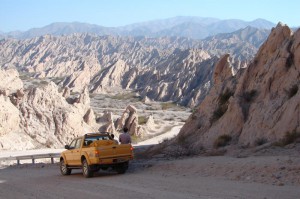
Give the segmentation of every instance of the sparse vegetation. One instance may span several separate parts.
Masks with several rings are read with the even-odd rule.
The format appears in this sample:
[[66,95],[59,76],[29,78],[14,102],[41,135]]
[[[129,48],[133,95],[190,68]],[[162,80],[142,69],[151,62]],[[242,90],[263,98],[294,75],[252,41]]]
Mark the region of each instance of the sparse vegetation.
[[29,136],[34,140],[35,140],[37,136],[34,134]]
[[168,138],[164,138],[159,144],[164,144],[168,142],[170,140]]
[[134,144],[135,144],[143,140],[139,137],[135,135],[132,135],[131,137],[133,145]]
[[289,53],[289,55],[287,59],[286,58],[286,63],[285,65],[288,70],[294,63],[294,55],[291,51],[291,46],[292,48],[293,40],[292,42],[291,40],[287,46],[287,50]]
[[223,116],[226,112],[228,108],[228,101],[231,96],[233,96],[234,92],[233,92],[228,89],[226,89],[224,93],[220,94],[219,98],[218,99],[218,105],[217,109],[213,112],[212,118],[210,120],[211,123],[213,123],[215,122]]
[[257,91],[256,90],[252,90],[250,91],[246,91],[242,94],[244,95],[242,96],[245,101],[245,102],[249,103],[252,102],[257,95]]
[[230,144],[230,142],[232,139],[233,138],[229,135],[223,134],[225,135],[221,135],[215,140],[214,144],[214,148],[224,147],[225,146],[229,144]]
[[286,66],[285,64],[286,68],[289,68],[293,65],[294,61],[294,54],[292,53],[291,52],[286,60]]
[[299,139],[300,139],[300,132],[298,132],[295,130],[291,132],[286,132],[285,136],[279,141],[275,142],[274,144],[275,146],[279,146],[282,147],[295,142]]
[[175,104],[171,102],[164,102],[166,103],[161,103],[161,109],[164,110],[170,109],[176,107],[176,104]]
[[70,95],[73,96],[79,96],[81,94],[78,92],[71,91]]
[[130,100],[136,102],[141,100],[140,96],[135,96],[137,95],[133,92],[128,92],[130,93],[123,93],[112,96],[111,97],[112,99],[121,100]]
[[168,117],[170,118],[165,118],[166,121],[175,121],[175,117]]
[[46,85],[50,82],[48,82],[44,80],[43,80],[38,83],[41,85]]
[[266,138],[257,138],[254,143],[255,145],[256,146],[260,146],[268,142]]
[[54,144],[53,141],[52,141],[49,139],[48,138],[45,144],[45,145],[47,148],[51,148],[53,145]]
[[233,92],[228,89],[226,89],[224,93],[220,95],[218,101],[219,101],[219,105],[222,105],[227,104],[228,101],[231,96],[233,96],[234,92]]
[[253,90],[255,89],[252,90],[243,92],[244,93],[240,96],[242,99],[243,102],[245,102],[241,104],[242,109],[244,117],[245,122],[246,121],[248,117],[249,111],[250,106],[251,104],[254,100],[258,94],[257,90]]
[[66,77],[56,77],[52,78],[52,81],[56,84],[58,84],[62,82],[65,78]]
[[197,118],[196,114],[194,112],[191,117],[193,119],[191,120],[196,120]]
[[228,106],[226,105],[222,105],[224,106],[219,106],[213,113],[213,115],[211,119],[211,123],[213,123],[223,116],[226,112],[228,108]]
[[180,133],[179,133],[176,138],[178,144],[183,146],[186,145],[186,136],[184,134]]
[[23,81],[25,81],[30,80],[31,76],[30,73],[28,73],[20,72],[19,75],[20,73],[19,78]]
[[297,84],[296,84],[292,86],[287,92],[289,99],[296,95],[298,91],[298,89],[299,89]]
[[283,144],[286,145],[290,144],[294,142],[299,138],[300,138],[300,132],[296,132],[296,130],[292,131],[291,133],[289,132],[286,133],[282,141],[283,141]]
[[147,123],[147,119],[146,116],[139,116],[138,119],[138,123],[139,125],[143,125]]
[[94,98],[98,95],[95,93],[91,93],[89,94],[90,98]]

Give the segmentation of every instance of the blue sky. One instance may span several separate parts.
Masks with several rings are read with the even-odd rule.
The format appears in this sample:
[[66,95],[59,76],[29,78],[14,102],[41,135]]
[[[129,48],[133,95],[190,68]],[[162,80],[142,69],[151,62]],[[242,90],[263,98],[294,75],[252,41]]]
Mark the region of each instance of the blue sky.
[[27,30],[31,28],[41,27],[54,22],[82,22],[112,27],[125,25],[133,23],[179,16],[189,16],[212,17],[222,19],[241,19],[246,21],[250,21],[258,18],[262,18],[270,21],[276,23],[280,21],[287,24],[292,27],[300,25],[300,0],[249,0],[245,1],[241,0],[0,0],[0,31],[6,32],[16,30]]

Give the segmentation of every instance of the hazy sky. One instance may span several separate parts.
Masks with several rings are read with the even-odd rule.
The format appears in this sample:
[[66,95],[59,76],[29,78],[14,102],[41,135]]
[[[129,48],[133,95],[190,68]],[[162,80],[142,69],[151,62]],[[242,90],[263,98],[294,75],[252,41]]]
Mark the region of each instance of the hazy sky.
[[287,24],[292,27],[300,25],[300,0],[206,0],[0,0],[0,31],[6,32],[16,30],[27,30],[31,28],[41,27],[54,22],[82,22],[95,24],[112,27],[125,25],[133,23],[179,16],[189,16],[212,17],[222,19],[241,19],[246,21],[250,21],[258,18],[262,18],[270,21],[274,23],[282,22]]

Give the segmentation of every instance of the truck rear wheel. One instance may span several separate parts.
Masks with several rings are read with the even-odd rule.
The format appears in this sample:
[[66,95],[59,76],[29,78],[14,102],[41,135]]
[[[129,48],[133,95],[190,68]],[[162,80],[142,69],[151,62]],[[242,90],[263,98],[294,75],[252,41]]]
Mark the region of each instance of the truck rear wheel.
[[85,159],[83,159],[82,164],[82,170],[84,177],[89,178],[93,176],[93,171],[89,165],[88,164],[87,160]]
[[65,163],[64,159],[61,159],[60,164],[60,170],[62,175],[70,175],[71,173],[71,169],[69,168],[68,167]]

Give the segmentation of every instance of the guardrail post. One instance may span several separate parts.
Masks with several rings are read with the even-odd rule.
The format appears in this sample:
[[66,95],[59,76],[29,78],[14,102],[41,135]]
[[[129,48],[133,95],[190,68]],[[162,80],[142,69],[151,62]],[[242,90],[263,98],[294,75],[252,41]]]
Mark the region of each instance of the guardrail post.
[[35,164],[35,160],[36,159],[32,158],[32,164]]
[[51,157],[51,164],[54,164],[54,159],[55,158]]
[[20,165],[20,161],[21,160],[17,159],[17,165]]

